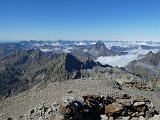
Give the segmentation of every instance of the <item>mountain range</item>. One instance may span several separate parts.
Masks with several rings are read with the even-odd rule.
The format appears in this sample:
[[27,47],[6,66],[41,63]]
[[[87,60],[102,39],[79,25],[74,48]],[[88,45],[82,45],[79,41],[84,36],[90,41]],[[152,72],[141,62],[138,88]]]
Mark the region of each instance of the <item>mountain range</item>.
[[[62,81],[72,79],[94,78],[96,78],[101,79],[99,78],[113,79],[113,78],[122,83],[124,82],[122,81],[128,81],[132,80],[139,81],[141,79],[136,76],[126,72],[125,70],[117,67],[115,68],[109,65],[103,65],[98,62],[93,61],[92,59],[88,57],[88,58],[83,61],[81,60],[69,53],[53,54],[54,53],[43,52],[39,49],[31,49],[27,50],[23,49],[25,50],[19,50],[16,52],[1,59],[0,62],[0,95],[3,96],[9,96],[14,95],[27,90],[38,84],[38,85],[43,86],[51,82]],[[123,76],[128,76],[128,79],[123,79]]]

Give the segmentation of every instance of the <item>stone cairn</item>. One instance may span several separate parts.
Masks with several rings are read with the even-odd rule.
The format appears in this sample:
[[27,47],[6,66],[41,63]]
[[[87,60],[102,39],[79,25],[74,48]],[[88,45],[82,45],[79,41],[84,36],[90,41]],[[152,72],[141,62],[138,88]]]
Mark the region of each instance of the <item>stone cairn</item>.
[[159,114],[154,108],[153,104],[147,99],[142,96],[138,96],[134,97],[134,98],[125,94],[124,95],[116,96],[106,96],[108,97],[93,95],[87,95],[82,97],[82,101],[69,96],[65,96],[60,103],[56,103],[56,102],[49,106],[45,106],[45,104],[41,105],[38,106],[31,110],[26,114],[23,115],[19,117],[19,120],[147,120]]

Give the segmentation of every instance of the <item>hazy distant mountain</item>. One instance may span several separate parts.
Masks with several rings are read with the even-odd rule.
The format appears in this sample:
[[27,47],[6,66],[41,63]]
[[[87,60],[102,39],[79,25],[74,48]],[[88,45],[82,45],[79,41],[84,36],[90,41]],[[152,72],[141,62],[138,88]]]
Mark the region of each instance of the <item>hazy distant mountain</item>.
[[124,52],[113,50],[108,49],[104,43],[105,42],[99,41],[97,41],[96,44],[90,45],[84,45],[76,46],[72,46],[72,49],[70,50],[72,54],[73,54],[79,58],[83,57],[87,58],[85,57],[89,57],[95,60],[96,59],[98,58],[96,57],[105,56],[109,56],[114,55],[112,56],[119,55],[123,55],[128,53],[126,52]]
[[150,50],[151,49],[156,49],[160,50],[160,45],[156,46],[144,45],[139,45],[143,48],[142,49]]
[[30,41],[22,41],[14,43],[1,43],[0,46],[0,58],[6,57],[7,56],[19,50],[23,49],[27,49],[38,48],[42,50],[44,52],[61,53],[71,53],[79,58],[83,60],[89,57],[90,57],[93,59],[95,59],[100,56],[120,55],[127,54],[127,52],[126,52],[114,50],[109,50],[104,43],[105,42],[99,41],[92,45],[93,41],[85,41],[81,42],[71,41],[65,41],[61,40],[55,41],[40,41],[32,40]]

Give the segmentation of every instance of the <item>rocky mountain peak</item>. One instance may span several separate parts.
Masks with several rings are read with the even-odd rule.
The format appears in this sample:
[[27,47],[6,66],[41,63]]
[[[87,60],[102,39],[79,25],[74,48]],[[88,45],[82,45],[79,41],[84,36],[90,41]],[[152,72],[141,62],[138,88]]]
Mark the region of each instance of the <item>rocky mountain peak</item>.
[[100,49],[107,49],[105,45],[102,41],[98,40],[100,41],[97,41],[96,45],[95,43],[95,46],[97,50]]
[[147,64],[156,66],[160,64],[160,52],[156,53],[154,53],[151,51],[147,53],[143,59],[143,62]]
[[155,54],[151,51],[150,51],[146,54]]

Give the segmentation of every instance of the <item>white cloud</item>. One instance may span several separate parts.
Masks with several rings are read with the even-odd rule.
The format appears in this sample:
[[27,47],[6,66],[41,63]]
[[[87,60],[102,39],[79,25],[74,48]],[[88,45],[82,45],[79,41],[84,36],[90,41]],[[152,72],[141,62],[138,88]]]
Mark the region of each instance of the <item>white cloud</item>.
[[57,47],[56,48],[55,46],[54,51],[60,51],[61,49]]
[[87,49],[83,49],[82,52],[86,52],[85,53],[89,51]]
[[53,46],[60,46],[60,43],[56,42],[49,45]]
[[142,56],[149,52],[150,51],[155,52],[155,53],[159,51],[156,49],[145,50],[140,47],[138,49],[134,49],[130,51],[128,51],[128,54],[119,56],[118,55],[116,56],[104,56],[98,57],[96,61],[98,61],[102,64],[108,64],[113,66],[124,67],[130,62],[134,60],[142,58],[143,57],[139,57]]
[[78,42],[80,43],[76,43],[76,45],[86,45],[86,43],[84,42]]
[[102,56],[97,58],[97,62],[98,61],[102,64],[108,64],[114,66],[124,67],[125,66],[131,61],[136,59],[137,57],[136,53],[135,55],[133,54],[127,54],[129,55],[125,55],[117,56],[119,55],[115,56]]
[[70,49],[71,50],[74,48],[70,47],[68,47],[64,49],[63,52],[66,53],[71,53]]
[[43,52],[50,52],[54,50],[50,49],[45,49],[41,48],[39,49]]

